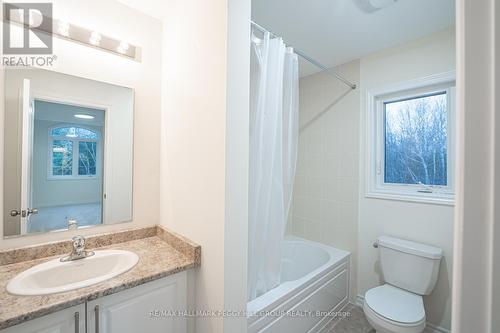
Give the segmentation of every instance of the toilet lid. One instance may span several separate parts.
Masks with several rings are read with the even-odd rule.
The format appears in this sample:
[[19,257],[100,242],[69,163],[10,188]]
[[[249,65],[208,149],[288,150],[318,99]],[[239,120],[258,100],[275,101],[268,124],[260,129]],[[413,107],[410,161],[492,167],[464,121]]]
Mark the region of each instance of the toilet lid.
[[378,314],[390,320],[407,324],[415,323],[424,320],[425,316],[425,312],[422,297],[404,290],[386,284],[369,290],[365,295],[365,302],[370,308]]

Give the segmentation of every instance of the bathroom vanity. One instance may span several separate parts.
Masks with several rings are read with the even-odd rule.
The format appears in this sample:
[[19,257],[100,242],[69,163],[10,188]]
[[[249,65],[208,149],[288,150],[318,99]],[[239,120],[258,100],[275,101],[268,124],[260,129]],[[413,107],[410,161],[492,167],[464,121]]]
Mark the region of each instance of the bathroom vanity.
[[1,331],[3,333],[33,333],[47,330],[51,332],[72,333],[102,333],[107,332],[111,333],[136,332],[186,332],[186,320],[182,317],[175,317],[168,311],[186,308],[187,289],[186,284],[186,272],[181,272],[165,278],[107,296],[83,303],[9,328]]
[[[65,333],[130,333],[143,332],[181,333],[187,331],[187,317],[184,312],[192,305],[188,300],[188,282],[192,269],[200,265],[200,247],[189,240],[160,226],[125,229],[125,225],[113,228],[120,231],[83,237],[74,235],[89,233],[89,229],[129,222],[142,226],[133,216],[141,216],[141,220],[148,220],[147,211],[160,209],[150,206],[142,192],[141,197],[147,208],[133,202],[141,191],[143,179],[140,169],[147,157],[134,150],[134,140],[146,140],[134,124],[135,92],[131,87],[109,83],[116,81],[112,76],[96,81],[94,75],[83,75],[78,71],[76,76],[40,68],[12,69],[4,71],[4,123],[3,198],[3,238],[13,244],[31,244],[26,247],[0,250],[0,333],[52,332]],[[38,237],[50,233],[52,239],[67,239],[59,242],[39,244]],[[21,237],[32,237],[21,242]]]
[[[189,307],[188,296],[188,279],[189,269],[200,266],[200,247],[181,236],[167,230],[162,227],[156,226],[88,237],[88,248],[98,253],[104,250],[123,250],[135,253],[138,257],[137,264],[128,271],[110,279],[85,287],[64,292],[41,295],[14,295],[6,291],[7,283],[20,273],[35,266],[66,255],[71,247],[71,242],[60,242],[2,251],[0,253],[0,333],[58,332],[65,333],[163,332],[186,333],[187,318],[184,314]],[[49,284],[55,285],[65,280],[60,276],[54,276]],[[82,266],[87,258],[72,262]]]
[[67,333],[95,333],[152,332],[170,332],[174,333],[186,331],[186,318],[173,316],[173,311],[186,308],[187,289],[186,272],[181,272],[173,275],[126,290],[90,301],[34,319],[1,331],[3,333],[32,333],[44,331]]

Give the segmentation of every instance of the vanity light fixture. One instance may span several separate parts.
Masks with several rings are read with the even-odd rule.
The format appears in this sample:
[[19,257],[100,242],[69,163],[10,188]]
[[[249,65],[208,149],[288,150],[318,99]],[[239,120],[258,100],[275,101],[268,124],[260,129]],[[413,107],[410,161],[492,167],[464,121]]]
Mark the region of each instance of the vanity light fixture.
[[74,117],[80,119],[90,120],[95,118],[94,116],[86,114],[75,114]]
[[104,35],[97,31],[84,28],[67,22],[63,20],[48,18],[52,23],[52,29],[49,29],[45,26],[38,23],[45,22],[45,18],[35,12],[30,11],[29,18],[29,22],[24,22],[23,9],[19,9],[12,15],[8,16],[7,20],[13,23],[30,27],[31,30],[36,30],[47,33],[50,33],[54,36],[73,41],[90,46],[138,61],[141,61],[141,48],[119,39]]

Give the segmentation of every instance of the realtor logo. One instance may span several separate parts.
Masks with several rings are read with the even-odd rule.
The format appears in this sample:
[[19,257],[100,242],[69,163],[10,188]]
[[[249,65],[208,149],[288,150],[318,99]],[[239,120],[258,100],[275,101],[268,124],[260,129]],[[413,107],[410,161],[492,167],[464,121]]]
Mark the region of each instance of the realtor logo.
[[52,54],[52,3],[3,3],[3,17],[4,24],[3,35],[3,54]]

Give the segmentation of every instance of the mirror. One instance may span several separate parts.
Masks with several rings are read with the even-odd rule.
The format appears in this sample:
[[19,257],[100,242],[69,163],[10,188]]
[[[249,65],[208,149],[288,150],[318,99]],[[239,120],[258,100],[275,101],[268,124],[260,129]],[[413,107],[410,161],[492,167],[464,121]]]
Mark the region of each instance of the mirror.
[[133,125],[134,94],[132,89],[41,69],[6,69],[5,74],[4,184],[4,237],[90,227],[129,221],[132,217]]

